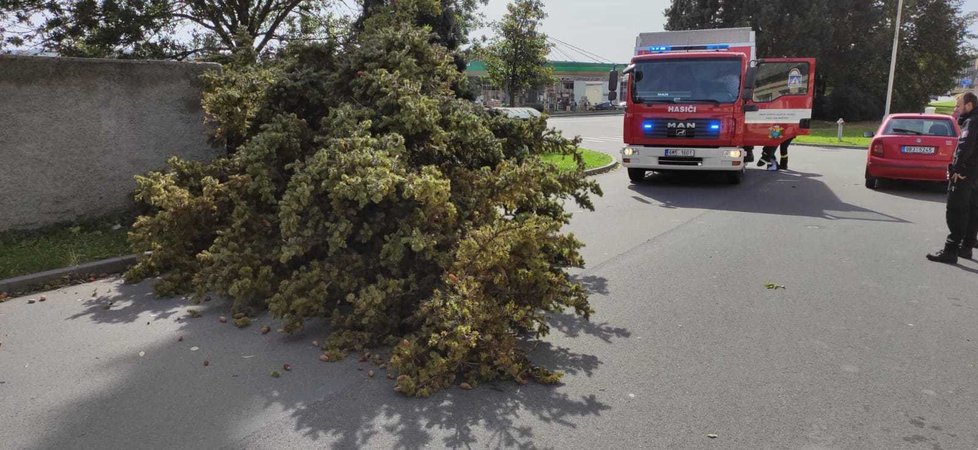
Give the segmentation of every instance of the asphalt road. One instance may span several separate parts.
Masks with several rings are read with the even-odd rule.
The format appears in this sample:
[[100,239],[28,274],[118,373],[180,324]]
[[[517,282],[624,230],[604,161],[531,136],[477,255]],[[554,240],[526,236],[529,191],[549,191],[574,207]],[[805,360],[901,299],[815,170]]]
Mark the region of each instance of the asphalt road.
[[[590,324],[564,314],[553,318],[554,332],[532,351],[539,362],[568,372],[563,385],[552,387],[506,383],[484,385],[472,391],[450,390],[420,401],[395,394],[381,369],[373,379],[354,357],[334,364],[320,363],[311,341],[322,337],[322,327],[316,325],[295,337],[257,332],[267,318],[242,331],[216,320],[228,307],[217,301],[204,304],[202,318],[187,320],[182,299],[154,299],[146,285],[127,286],[114,279],[45,293],[46,302],[27,304],[35,295],[0,304],[0,448],[500,448],[947,449],[978,449],[978,263],[969,260],[952,267],[926,261],[923,255],[940,247],[945,233],[941,187],[895,183],[873,192],[862,186],[864,151],[793,146],[790,171],[773,173],[752,169],[741,186],[708,177],[656,177],[634,186],[621,169],[598,177],[604,191],[593,212],[576,211],[570,230],[585,241],[588,267],[578,275],[591,289],[596,313]],[[620,117],[553,119],[554,126],[583,138],[585,146],[615,154],[621,145]],[[767,290],[768,282],[786,289]]]

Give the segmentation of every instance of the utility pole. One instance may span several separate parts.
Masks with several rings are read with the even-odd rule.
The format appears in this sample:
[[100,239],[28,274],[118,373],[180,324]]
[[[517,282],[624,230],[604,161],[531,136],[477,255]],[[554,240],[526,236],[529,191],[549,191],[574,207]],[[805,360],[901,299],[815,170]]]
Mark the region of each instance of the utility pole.
[[891,56],[891,63],[890,68],[886,102],[885,107],[884,116],[889,115],[891,106],[897,56],[899,40],[899,34],[902,16],[902,6],[903,0],[898,0],[895,30]]

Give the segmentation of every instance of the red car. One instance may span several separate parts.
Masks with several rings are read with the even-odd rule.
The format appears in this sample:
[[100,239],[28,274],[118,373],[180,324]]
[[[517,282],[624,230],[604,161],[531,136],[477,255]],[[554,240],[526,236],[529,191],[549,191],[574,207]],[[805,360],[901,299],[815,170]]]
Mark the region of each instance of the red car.
[[951,116],[935,114],[892,114],[885,119],[875,134],[867,132],[867,137],[873,137],[868,154],[865,175],[866,188],[877,189],[880,179],[892,179],[934,181],[948,181],[948,166],[951,162],[957,145],[957,137],[961,131]]

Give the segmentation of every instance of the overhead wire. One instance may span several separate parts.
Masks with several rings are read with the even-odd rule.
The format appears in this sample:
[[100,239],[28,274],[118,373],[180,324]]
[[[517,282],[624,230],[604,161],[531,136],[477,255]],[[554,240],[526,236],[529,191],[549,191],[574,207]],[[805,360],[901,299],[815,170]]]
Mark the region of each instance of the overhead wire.
[[571,49],[586,56],[590,59],[594,60],[600,63],[609,63],[613,64],[614,62],[595,53],[586,50],[569,43],[563,41],[553,37],[547,37],[556,42],[558,42]]

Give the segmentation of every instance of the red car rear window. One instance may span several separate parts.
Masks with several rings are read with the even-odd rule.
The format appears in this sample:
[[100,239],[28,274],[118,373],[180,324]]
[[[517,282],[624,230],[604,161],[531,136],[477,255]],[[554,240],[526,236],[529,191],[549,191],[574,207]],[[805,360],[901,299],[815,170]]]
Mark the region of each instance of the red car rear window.
[[884,133],[890,135],[913,135],[936,136],[954,136],[954,128],[951,120],[936,119],[898,118],[894,118],[889,121]]

